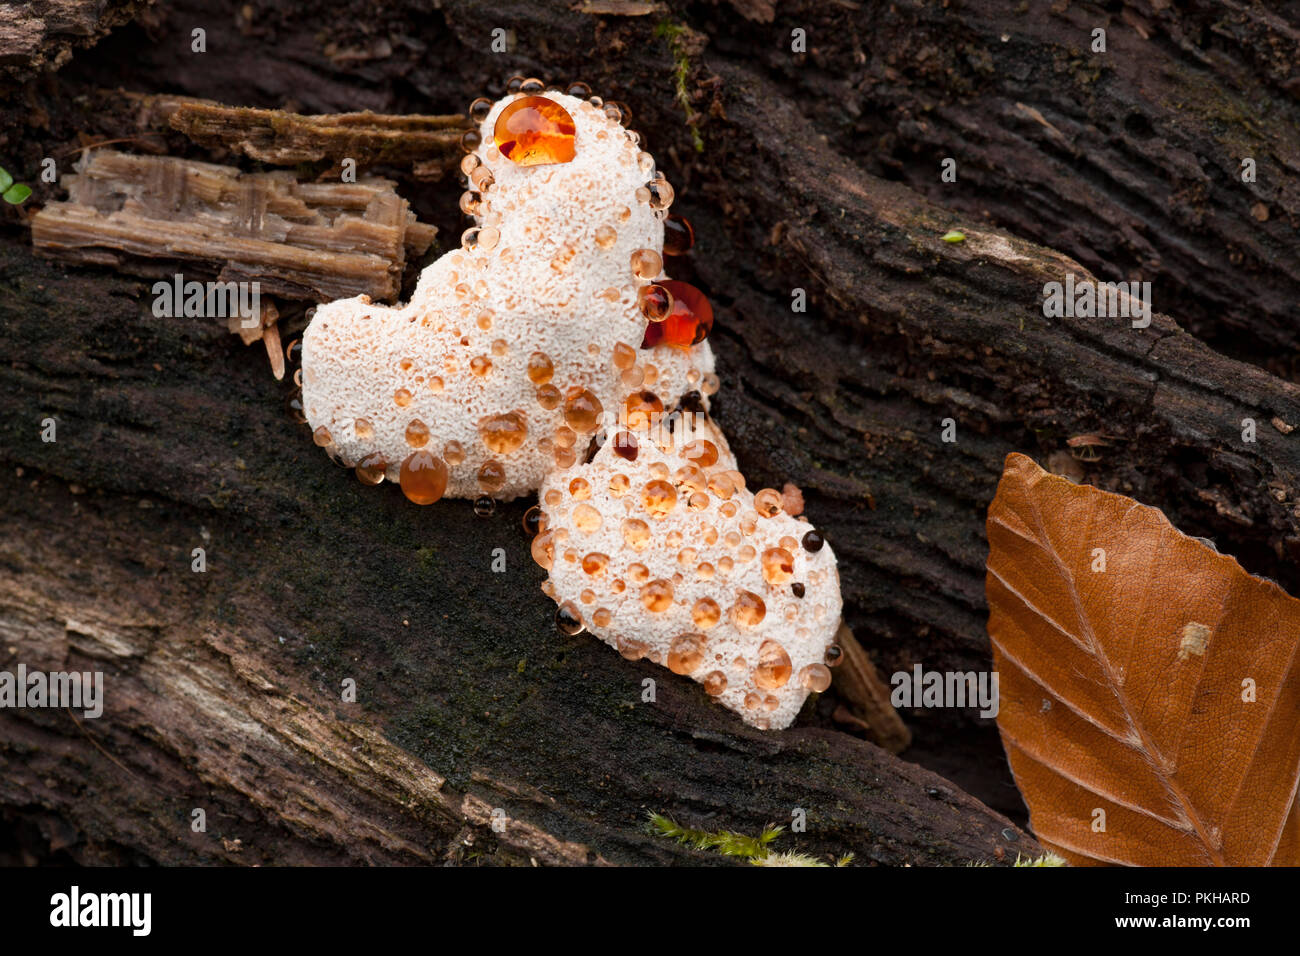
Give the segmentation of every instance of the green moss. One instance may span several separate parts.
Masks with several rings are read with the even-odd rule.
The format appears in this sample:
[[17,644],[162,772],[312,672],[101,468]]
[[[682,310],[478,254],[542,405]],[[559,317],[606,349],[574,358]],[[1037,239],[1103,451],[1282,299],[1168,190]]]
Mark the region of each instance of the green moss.
[[688,81],[691,70],[690,58],[686,43],[686,38],[690,31],[686,25],[663,19],[656,27],[655,33],[657,37],[667,40],[673,59],[673,77],[675,89],[675,97],[685,113],[686,121],[691,133],[693,146],[696,152],[704,152],[704,143],[698,127],[699,115],[691,102],[688,87]]
[[[670,839],[698,850],[747,859],[752,865],[767,866],[823,867],[828,865],[812,856],[794,851],[773,852],[771,845],[785,830],[782,826],[768,825],[756,837],[725,830],[713,831],[700,830],[684,826],[661,814],[650,812],[648,815],[652,832],[659,836]],[[848,866],[855,856],[850,853],[836,859],[836,866]]]

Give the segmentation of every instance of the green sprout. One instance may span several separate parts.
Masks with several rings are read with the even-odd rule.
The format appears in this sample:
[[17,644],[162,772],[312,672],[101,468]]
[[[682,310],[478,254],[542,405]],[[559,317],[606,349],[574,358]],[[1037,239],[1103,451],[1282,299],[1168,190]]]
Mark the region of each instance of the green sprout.
[[941,237],[942,241],[953,243],[963,242],[966,238],[965,233],[955,230],[951,230]]
[[[661,814],[650,812],[649,817],[652,830],[658,835],[702,851],[713,851],[725,856],[746,858],[751,864],[762,866],[826,867],[827,864],[811,856],[793,851],[773,852],[770,845],[786,828],[770,824],[756,837],[729,831],[706,831],[683,826]],[[854,855],[849,853],[836,860],[836,867],[850,865]]]
[[25,201],[32,193],[31,188],[27,185],[16,183],[11,175],[4,168],[0,166],[0,198],[12,205],[17,205]]
[[684,25],[675,23],[670,20],[665,20],[656,25],[655,36],[667,40],[674,60],[674,78],[676,98],[685,115],[687,124],[691,132],[693,146],[696,152],[704,152],[704,143],[698,127],[698,113],[692,104],[688,86],[688,81],[691,65],[686,39],[690,29]]

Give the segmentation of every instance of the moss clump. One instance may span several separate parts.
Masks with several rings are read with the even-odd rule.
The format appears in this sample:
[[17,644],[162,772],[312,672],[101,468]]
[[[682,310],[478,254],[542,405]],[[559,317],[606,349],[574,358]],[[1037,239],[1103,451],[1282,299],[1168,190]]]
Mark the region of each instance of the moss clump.
[[685,113],[686,121],[691,133],[693,146],[696,152],[704,152],[704,143],[698,127],[699,115],[692,103],[688,88],[688,80],[691,69],[690,54],[687,41],[690,34],[689,27],[669,20],[662,20],[656,27],[655,36],[667,40],[673,59],[673,75],[675,90],[675,97]]
[[[781,826],[770,825],[755,837],[730,831],[706,831],[683,826],[661,814],[649,812],[649,818],[652,831],[661,837],[672,839],[701,851],[716,852],[722,855],[745,858],[753,865],[766,866],[825,867],[829,864],[807,855],[793,851],[773,852],[770,845],[785,829]],[[835,866],[847,866],[853,861],[853,853],[838,858]]]

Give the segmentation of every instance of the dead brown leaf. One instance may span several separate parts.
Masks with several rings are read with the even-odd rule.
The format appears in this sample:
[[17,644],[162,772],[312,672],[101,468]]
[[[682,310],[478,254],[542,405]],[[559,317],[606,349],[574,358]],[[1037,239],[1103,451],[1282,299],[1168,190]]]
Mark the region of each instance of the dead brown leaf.
[[990,631],[1001,688],[999,728],[1015,779],[1030,809],[1032,827],[1039,840],[1075,864],[1182,865],[1300,865],[1300,816],[1294,810],[1300,762],[1300,603],[1274,584],[1247,574],[1236,561],[1177,531],[1159,510],[1046,473],[1026,456],[1010,454],[988,518]]

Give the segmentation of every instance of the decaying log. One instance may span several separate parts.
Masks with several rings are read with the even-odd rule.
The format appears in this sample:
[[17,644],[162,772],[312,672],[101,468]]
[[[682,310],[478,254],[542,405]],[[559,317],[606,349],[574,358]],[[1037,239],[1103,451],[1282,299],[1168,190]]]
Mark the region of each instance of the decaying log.
[[[372,44],[373,6],[362,0],[329,5],[309,24],[271,7],[246,34],[233,5],[218,4],[202,69],[179,50],[198,0],[181,0],[147,45],[129,28],[103,42],[49,110],[55,129],[87,125],[76,92],[114,84],[238,102],[329,112],[444,113],[500,88],[509,73],[588,81],[600,95],[627,102],[699,239],[698,252],[669,271],[701,286],[713,302],[721,389],[714,408],[752,483],[794,481],[840,557],[847,619],[878,671],[987,669],[983,522],[1006,453],[1016,449],[1046,461],[1083,433],[1111,436],[1098,461],[1074,463],[1085,480],[1134,496],[1299,594],[1300,394],[1279,356],[1296,345],[1295,176],[1294,20],[1261,2],[1172,4],[1134,0],[1120,17],[1093,3],[1008,5],[991,1],[904,0],[879,10],[852,3],[789,2],[749,20],[727,5],[665,1],[653,16],[598,16],[563,2],[449,0],[384,8],[385,56],[344,64],[326,50]],[[38,853],[68,860],[699,861],[699,855],[648,836],[641,823],[648,808],[693,825],[748,830],[811,808],[803,849],[882,862],[955,861],[1035,849],[960,789],[835,728],[848,695],[834,684],[787,733],[750,733],[685,683],[619,659],[591,639],[558,637],[516,524],[524,503],[479,520],[464,502],[414,512],[393,489],[366,489],[334,469],[282,415],[264,363],[211,324],[152,318],[135,283],[101,270],[35,261],[15,231],[3,235],[0,393],[1,651],[45,661],[108,661],[121,708],[97,723],[39,711],[0,714],[0,805]],[[908,752],[998,809],[1019,812],[995,733],[970,713],[907,712]],[[1146,330],[1118,320],[1045,318],[1041,288],[1067,273],[1154,281],[1157,314]],[[419,208],[454,210],[458,189],[451,179],[401,188]],[[509,54],[485,55],[487,21],[518,38]],[[185,825],[196,806],[216,807],[206,840]],[[1109,56],[1088,53],[1091,26],[1108,28]],[[1241,156],[1263,158],[1256,184],[1239,180]],[[657,678],[658,703],[640,703],[640,679]],[[492,547],[506,549],[508,574],[488,572]],[[358,703],[339,703],[339,683],[358,679]],[[808,32],[808,54],[789,52],[792,28]],[[58,443],[40,441],[42,418],[58,419]],[[190,553],[207,547],[209,572],[190,572]],[[938,179],[947,156],[959,160],[956,184]],[[511,825],[494,834],[490,808],[503,808]],[[1242,442],[1242,419],[1257,421],[1256,442]],[[105,82],[115,52],[128,75]],[[790,310],[795,289],[807,293],[808,312]],[[939,438],[949,417],[959,440]]]
[[109,150],[90,151],[66,179],[69,201],[47,205],[32,219],[32,242],[40,253],[73,262],[98,264],[144,275],[171,275],[178,261],[200,263],[217,272],[219,281],[258,281],[264,293],[319,302],[362,294],[388,301],[398,295],[407,256],[422,256],[433,239],[433,227],[419,223],[389,180],[375,179],[351,183],[300,183],[288,172],[251,174],[229,167],[165,157],[136,156]]
[[463,154],[458,143],[470,124],[465,115],[385,115],[368,112],[307,116],[283,111],[226,106],[190,98],[151,96],[146,107],[199,145],[229,149],[271,165],[291,165],[329,160],[337,166],[345,159],[352,159],[358,167],[413,164],[423,172],[440,174],[457,163]]
[[0,72],[13,77],[21,77],[46,68],[57,69],[70,59],[74,48],[90,46],[116,26],[129,21],[149,0],[29,0],[21,3],[7,3],[0,7]]

